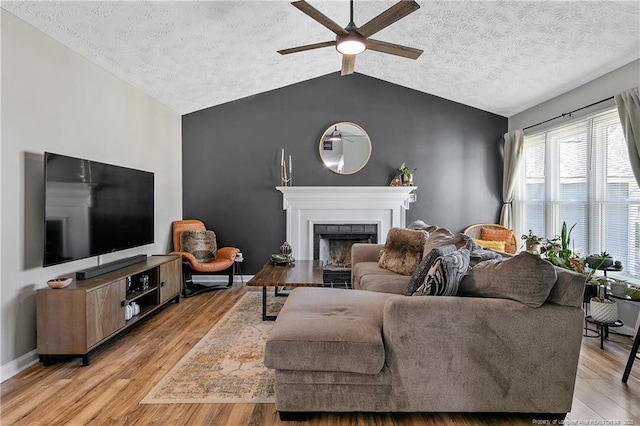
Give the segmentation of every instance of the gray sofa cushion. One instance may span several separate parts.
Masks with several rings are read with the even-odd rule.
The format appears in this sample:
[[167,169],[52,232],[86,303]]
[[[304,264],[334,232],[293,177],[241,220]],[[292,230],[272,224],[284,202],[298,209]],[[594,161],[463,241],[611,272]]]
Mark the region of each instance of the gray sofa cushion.
[[359,288],[364,290],[395,294],[404,295],[410,276],[395,274],[394,276],[376,275],[368,275],[361,278]]
[[498,259],[482,262],[475,266],[462,280],[457,295],[512,299],[531,307],[540,307],[547,299],[552,288],[556,281],[556,271],[552,264],[534,255],[522,251],[517,256],[502,260]]
[[354,265],[352,271],[352,285],[354,289],[382,292],[397,294],[404,294],[410,277],[405,275],[400,275],[386,269],[379,267],[377,262],[372,262],[359,262]]
[[382,339],[382,326],[384,305],[389,297],[398,297],[391,294],[366,291],[323,288],[297,288],[292,291],[284,305],[266,342],[264,365],[270,368],[281,370],[325,371],[376,374],[382,370],[385,359],[385,351]]
[[550,302],[560,305],[580,307],[582,306],[583,296],[585,289],[586,277],[582,274],[558,267],[554,267],[557,274],[556,282],[551,291],[547,300]]

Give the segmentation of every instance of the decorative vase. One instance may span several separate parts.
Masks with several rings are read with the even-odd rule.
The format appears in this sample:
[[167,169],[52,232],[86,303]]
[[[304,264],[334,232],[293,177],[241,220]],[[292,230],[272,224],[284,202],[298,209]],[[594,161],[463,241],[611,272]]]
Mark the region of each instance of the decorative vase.
[[532,254],[540,254],[541,245],[540,242],[534,241],[526,241],[526,251]]
[[287,256],[287,258],[290,258],[292,254],[292,249],[289,243],[288,242],[284,242],[281,246],[280,249],[280,253],[283,255]]
[[402,185],[405,186],[412,186],[413,184],[413,174],[402,174]]
[[608,299],[604,302],[599,301],[598,299],[592,298],[590,302],[590,307],[591,317],[596,321],[604,323],[613,323],[618,320],[618,310],[616,302]]

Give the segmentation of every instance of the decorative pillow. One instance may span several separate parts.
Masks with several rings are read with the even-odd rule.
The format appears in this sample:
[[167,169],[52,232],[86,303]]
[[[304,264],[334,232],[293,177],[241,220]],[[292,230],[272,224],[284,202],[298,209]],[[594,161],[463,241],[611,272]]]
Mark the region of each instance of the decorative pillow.
[[452,253],[457,250],[455,245],[451,244],[445,246],[437,247],[430,251],[422,260],[413,273],[409,281],[405,295],[409,296],[413,295],[416,291],[424,282],[430,269],[436,260],[442,256]]
[[437,258],[429,270],[425,279],[421,286],[412,295],[453,296],[457,294],[459,285],[469,266],[469,259],[470,253],[468,249],[460,249],[453,252]]
[[499,241],[505,241],[505,247],[503,251],[510,253],[512,252],[512,241],[513,231],[509,229],[493,229],[485,227],[481,227],[481,233],[480,240]]
[[216,236],[214,232],[209,230],[205,231],[195,231],[183,231],[180,235],[180,243],[182,251],[193,254],[196,259],[199,263],[205,263],[214,260],[216,256],[217,247]]
[[495,241],[489,240],[475,239],[474,241],[481,246],[486,248],[490,248],[496,250],[504,252],[506,243],[503,241]]
[[478,297],[499,298],[515,300],[534,308],[542,305],[547,299],[556,281],[557,276],[556,271],[551,263],[527,252],[524,251],[510,258],[489,260],[479,263],[467,274],[463,277],[458,290],[458,295]]
[[404,228],[391,228],[388,233],[383,253],[378,263],[380,267],[402,275],[411,275],[421,261],[423,253],[423,248],[428,234],[424,231],[403,229]]

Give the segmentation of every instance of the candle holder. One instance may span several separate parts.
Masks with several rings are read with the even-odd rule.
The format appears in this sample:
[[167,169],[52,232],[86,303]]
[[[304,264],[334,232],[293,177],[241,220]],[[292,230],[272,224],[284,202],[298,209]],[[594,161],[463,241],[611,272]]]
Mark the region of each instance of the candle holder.
[[283,176],[281,176],[281,185],[284,186],[291,186],[291,179],[289,176],[288,178]]

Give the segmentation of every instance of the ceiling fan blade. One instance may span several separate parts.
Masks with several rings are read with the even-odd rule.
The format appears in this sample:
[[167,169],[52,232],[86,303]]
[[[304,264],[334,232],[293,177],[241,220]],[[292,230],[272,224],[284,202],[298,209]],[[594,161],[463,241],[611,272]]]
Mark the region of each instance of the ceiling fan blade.
[[343,54],[342,63],[342,68],[341,75],[343,76],[351,74],[355,71],[354,70],[356,55],[349,55]]
[[392,43],[385,42],[377,40],[368,39],[366,43],[368,48],[366,49],[380,52],[408,58],[416,60],[423,52],[423,50],[409,47]]
[[291,4],[295,7],[336,34],[339,35],[344,35],[349,33],[346,30],[322,13],[312,6],[303,0],[291,2]]
[[326,47],[335,46],[336,42],[334,41],[328,41],[326,42],[316,43],[312,44],[295,47],[286,49],[276,51],[282,55],[294,53]]
[[413,0],[401,0],[401,1],[392,6],[357,29],[358,33],[367,38],[420,8],[420,5]]

